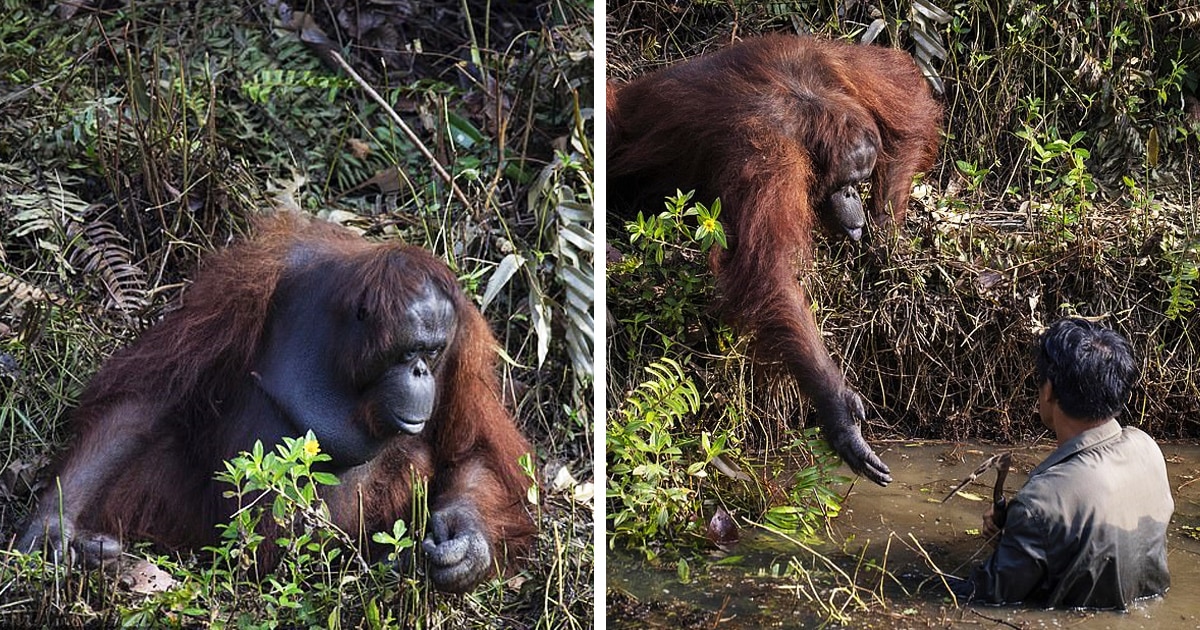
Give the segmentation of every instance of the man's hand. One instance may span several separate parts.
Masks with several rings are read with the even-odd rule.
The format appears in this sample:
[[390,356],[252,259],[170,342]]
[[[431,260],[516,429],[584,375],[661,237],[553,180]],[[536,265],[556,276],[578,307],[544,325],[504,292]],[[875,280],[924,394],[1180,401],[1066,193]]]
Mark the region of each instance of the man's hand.
[[984,513],[982,519],[981,534],[986,539],[994,546],[998,546],[999,540],[999,536],[1002,530],[994,521],[994,506],[990,504],[988,508]]

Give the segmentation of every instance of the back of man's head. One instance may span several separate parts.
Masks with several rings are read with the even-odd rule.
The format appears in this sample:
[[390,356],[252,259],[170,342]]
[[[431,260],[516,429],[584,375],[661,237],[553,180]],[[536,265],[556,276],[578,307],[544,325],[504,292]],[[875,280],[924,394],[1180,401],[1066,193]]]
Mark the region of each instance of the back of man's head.
[[1069,318],[1057,322],[1044,332],[1039,340],[1037,355],[1037,374],[1039,387],[1049,379],[1060,408],[1071,417],[1087,421],[1097,421],[1115,417],[1128,399],[1130,390],[1138,378],[1138,370],[1130,343],[1118,333],[1093,322],[1076,318]]

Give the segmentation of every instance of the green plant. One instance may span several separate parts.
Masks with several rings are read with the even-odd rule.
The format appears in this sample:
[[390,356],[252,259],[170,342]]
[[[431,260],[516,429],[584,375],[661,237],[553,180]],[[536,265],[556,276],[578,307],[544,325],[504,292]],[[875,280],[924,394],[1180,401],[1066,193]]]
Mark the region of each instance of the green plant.
[[[842,462],[829,445],[820,437],[816,426],[805,429],[782,450],[808,461],[788,477],[789,486],[786,492],[787,499],[783,504],[770,506],[762,517],[763,525],[781,534],[797,535],[806,540],[817,539],[822,524],[840,513],[843,497],[833,489],[833,484],[849,481],[834,472]],[[777,468],[776,477],[788,472]]]
[[[684,249],[696,246],[702,251],[708,251],[714,244],[727,247],[724,231],[719,221],[721,206],[720,200],[716,198],[710,208],[700,203],[690,204],[694,191],[685,194],[677,190],[675,195],[666,199],[666,209],[661,213],[647,217],[639,211],[636,220],[625,225],[630,234],[630,242],[637,246],[656,263],[662,265],[668,248]],[[696,225],[692,228],[685,219],[696,216]]]
[[1162,274],[1162,279],[1167,285],[1164,314],[1170,319],[1179,320],[1193,312],[1196,308],[1197,286],[1200,282],[1200,241],[1194,240],[1181,242],[1177,239],[1164,238],[1162,243],[1164,260],[1170,265],[1170,269]]
[[1087,134],[1082,131],[1075,132],[1069,139],[1062,139],[1056,126],[1049,126],[1042,132],[1030,119],[1038,117],[1041,105],[1040,99],[1030,98],[1024,102],[1029,113],[1025,125],[1014,134],[1025,141],[1033,156],[1030,166],[1033,176],[1031,194],[1036,198],[1049,198],[1046,208],[1047,227],[1057,229],[1063,240],[1070,241],[1079,236],[1074,230],[1087,228],[1084,219],[1091,213],[1098,188],[1086,164],[1092,153],[1081,145]]
[[[593,264],[595,241],[594,231],[593,182],[590,174],[593,155],[584,114],[576,107],[576,120],[571,137],[571,152],[556,151],[554,160],[542,170],[528,193],[529,207],[538,211],[544,228],[537,233],[553,240],[547,246],[538,239],[528,257],[514,253],[506,256],[489,282],[484,298],[484,308],[519,268],[523,270],[530,288],[529,305],[536,342],[539,366],[544,361],[551,339],[550,313],[553,303],[544,290],[538,269],[553,268],[554,279],[563,290],[560,307],[566,319],[564,339],[572,370],[572,400],[582,408],[593,378],[594,315]],[[586,422],[590,415],[580,418]]]
[[968,178],[967,191],[975,191],[980,188],[984,180],[990,171],[988,168],[977,167],[976,163],[963,160],[956,160],[955,164],[957,168],[962,174]]
[[[721,207],[718,199],[710,206],[690,203],[693,193],[678,193],[667,199],[662,213],[646,216],[641,213],[626,225],[633,253],[609,268],[610,287],[609,302],[611,310],[626,330],[627,338],[669,349],[683,340],[682,331],[693,331],[704,319],[704,296],[712,292],[712,277],[704,271],[706,254],[714,245],[724,247],[727,241],[719,219]],[[650,349],[635,345],[629,348],[628,359],[637,363]]]
[[251,102],[261,105],[266,105],[274,90],[285,89],[296,91],[304,89],[313,88],[324,92],[325,101],[331,104],[335,102],[340,91],[353,86],[353,82],[345,78],[308,70],[288,70],[264,68],[258,72],[257,77],[245,81],[241,87],[243,93]]
[[324,560],[334,560],[341,551],[327,546],[330,538],[349,543],[349,537],[332,523],[326,506],[318,497],[318,485],[338,485],[338,478],[331,473],[312,470],[313,465],[331,459],[322,452],[311,430],[303,439],[288,438],[272,452],[265,452],[261,442],[256,442],[251,452],[241,454],[225,464],[225,471],[217,474],[217,480],[234,486],[223,495],[236,500],[237,507],[229,523],[219,526],[224,544],[210,549],[217,557],[230,562],[234,566],[253,566],[256,561],[255,553],[263,541],[262,520],[268,517],[283,535],[273,542],[281,548],[270,552],[283,558],[284,566],[294,557],[302,562],[307,560],[306,554],[315,552],[321,554]]
[[[320,497],[320,487],[339,483],[333,474],[313,469],[328,460],[311,432],[303,438],[287,438],[273,451],[265,451],[261,443],[231,460],[216,478],[231,485],[225,496],[236,500],[239,507],[228,522],[219,526],[220,543],[204,550],[212,559],[194,567],[159,557],[153,562],[173,576],[177,584],[121,612],[121,624],[136,627],[162,618],[164,613],[186,624],[188,620],[249,628],[270,628],[296,625],[338,627],[359,606],[370,628],[396,627],[397,616],[380,612],[395,607],[395,598],[400,597],[399,619],[428,613],[427,589],[417,575],[410,555],[416,541],[408,523],[397,521],[388,532],[373,532],[372,539],[388,548],[387,563],[369,565],[355,549],[353,538],[330,522],[328,509]],[[222,619],[221,609],[247,591],[256,594],[253,614],[243,606],[235,619]],[[424,519],[424,488],[414,488],[414,521]],[[260,574],[259,567],[264,554],[275,558],[276,567],[270,574]],[[408,566],[409,570],[398,577],[391,567]],[[396,587],[396,578],[405,584],[401,590]],[[264,532],[277,532],[269,539]]]
[[700,410],[700,394],[677,361],[664,358],[643,368],[650,378],[637,387],[610,418],[606,432],[606,449],[610,481],[607,493],[612,533],[627,545],[644,551],[648,557],[653,557],[652,542],[675,538],[693,527],[692,513],[697,510],[696,487],[700,474],[710,459],[692,462],[684,450],[701,442],[704,453],[719,453],[720,446],[714,449],[708,433],[702,433],[700,439],[684,437],[687,433],[678,431],[680,423]]

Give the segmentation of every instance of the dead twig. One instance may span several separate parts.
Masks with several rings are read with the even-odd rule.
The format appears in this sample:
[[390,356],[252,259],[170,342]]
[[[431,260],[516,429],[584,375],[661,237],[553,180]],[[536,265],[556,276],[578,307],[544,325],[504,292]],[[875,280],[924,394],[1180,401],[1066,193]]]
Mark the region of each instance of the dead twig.
[[985,620],[1019,630],[1021,629],[1021,627],[1005,620],[988,616],[981,613],[974,609],[969,609],[971,613]]
[[468,211],[472,206],[449,172],[444,168],[413,130],[409,127],[387,101],[348,64],[336,50],[328,50],[329,57],[353,79],[369,96],[381,106],[428,161],[436,172],[451,188],[453,194]]

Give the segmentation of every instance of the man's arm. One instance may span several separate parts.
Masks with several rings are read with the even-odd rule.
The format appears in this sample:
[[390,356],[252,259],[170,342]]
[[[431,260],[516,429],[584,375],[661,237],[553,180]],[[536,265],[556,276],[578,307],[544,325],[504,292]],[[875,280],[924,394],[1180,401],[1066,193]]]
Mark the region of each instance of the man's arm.
[[1045,541],[1048,533],[1046,524],[1038,513],[1031,511],[1018,494],[1009,506],[1005,526],[1001,534],[997,548],[988,560],[974,571],[972,578],[974,585],[973,601],[989,604],[1023,603],[1041,587],[1046,573],[1046,556]]

